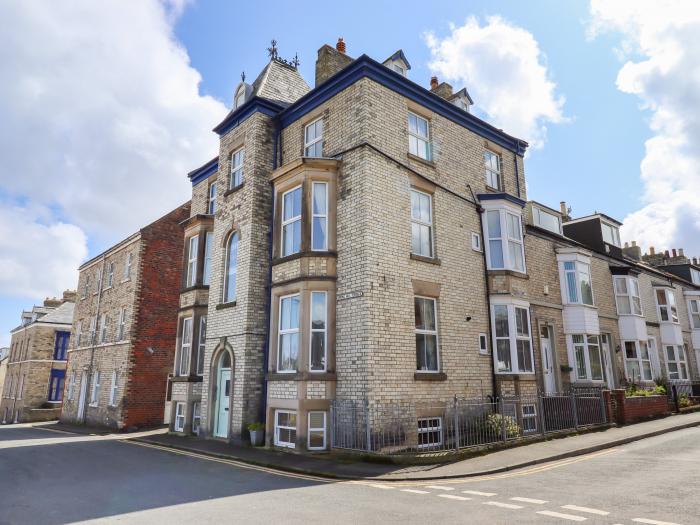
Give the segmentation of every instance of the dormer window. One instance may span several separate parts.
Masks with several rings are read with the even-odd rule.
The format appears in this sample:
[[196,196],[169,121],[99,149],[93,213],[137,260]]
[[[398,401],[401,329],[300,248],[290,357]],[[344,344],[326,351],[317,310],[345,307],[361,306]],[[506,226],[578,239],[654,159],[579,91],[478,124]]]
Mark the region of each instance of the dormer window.
[[470,105],[465,99],[461,98],[457,98],[454,102],[456,106],[465,111],[468,112],[470,111]]
[[556,214],[548,212],[533,205],[532,209],[533,221],[536,226],[552,232],[561,235],[562,231],[561,226],[561,218]]
[[392,69],[396,72],[402,75],[402,76],[406,76],[406,70],[400,64],[396,63],[392,64]]
[[601,225],[603,240],[605,243],[613,245],[617,247],[621,247],[619,232],[619,228],[608,223],[601,221]]
[[246,99],[246,90],[245,85],[241,85],[238,89],[235,96],[234,101],[234,109],[238,108],[244,104]]
[[693,284],[700,285],[700,270],[698,270],[694,268],[690,268],[691,279]]

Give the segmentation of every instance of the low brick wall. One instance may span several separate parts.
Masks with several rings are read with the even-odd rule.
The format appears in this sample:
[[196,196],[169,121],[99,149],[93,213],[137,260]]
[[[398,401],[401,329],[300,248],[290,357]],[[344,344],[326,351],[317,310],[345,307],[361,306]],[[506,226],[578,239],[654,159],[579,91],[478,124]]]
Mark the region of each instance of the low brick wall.
[[662,395],[645,396],[633,397],[626,397],[623,389],[613,390],[611,394],[611,402],[606,404],[608,408],[610,419],[615,421],[619,424],[627,424],[642,420],[666,415],[670,413],[668,395]]

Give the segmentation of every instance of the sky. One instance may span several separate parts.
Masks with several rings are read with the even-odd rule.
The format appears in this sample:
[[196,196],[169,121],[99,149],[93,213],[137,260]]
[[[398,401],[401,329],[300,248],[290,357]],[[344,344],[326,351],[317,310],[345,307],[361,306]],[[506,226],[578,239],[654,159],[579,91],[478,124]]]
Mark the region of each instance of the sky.
[[410,79],[428,88],[431,75],[471,92],[477,116],[531,143],[525,161],[528,197],[555,208],[565,200],[575,217],[601,211],[624,222],[622,241],[638,241],[644,249],[685,248],[687,254],[700,256],[700,37],[700,3],[689,1],[527,1],[338,2],[319,7],[318,2],[236,2],[208,0],[108,0],[100,1],[0,0],[0,156],[0,347],[9,344],[10,330],[18,324],[21,311],[76,285],[78,265],[189,199],[191,190],[185,174],[215,156],[219,145],[212,129],[227,113],[242,72],[252,80],[267,63],[270,40],[276,38],[281,57],[299,56],[301,73],[312,86],[317,48],[344,38],[349,56],[368,55],[381,61],[401,48],[411,64]]

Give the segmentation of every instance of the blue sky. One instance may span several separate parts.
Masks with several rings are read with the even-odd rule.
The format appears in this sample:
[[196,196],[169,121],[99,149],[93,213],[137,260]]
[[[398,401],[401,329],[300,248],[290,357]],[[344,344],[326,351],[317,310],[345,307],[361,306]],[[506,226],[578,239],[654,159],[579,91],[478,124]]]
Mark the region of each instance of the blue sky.
[[534,144],[525,160],[529,197],[556,208],[565,199],[577,217],[599,210],[624,221],[623,238],[662,249],[685,246],[690,255],[700,255],[700,145],[700,118],[686,108],[700,105],[700,80],[691,74],[700,68],[700,9],[696,3],[676,0],[660,11],[653,1],[510,1],[430,2],[358,2],[332,3],[319,8],[318,2],[235,2],[204,0],[144,0],[125,6],[119,1],[37,4],[30,2],[1,4],[0,17],[7,23],[0,35],[0,78],[9,80],[0,85],[0,151],[6,163],[0,177],[0,346],[6,343],[22,309],[76,284],[77,265],[189,198],[185,173],[215,155],[218,143],[211,129],[225,114],[242,71],[252,80],[265,65],[271,38],[277,39],[281,57],[300,56],[302,74],[312,86],[317,48],[342,36],[352,57],[365,53],[381,61],[401,47],[411,63],[410,79],[427,87],[432,74],[472,93],[476,114]]

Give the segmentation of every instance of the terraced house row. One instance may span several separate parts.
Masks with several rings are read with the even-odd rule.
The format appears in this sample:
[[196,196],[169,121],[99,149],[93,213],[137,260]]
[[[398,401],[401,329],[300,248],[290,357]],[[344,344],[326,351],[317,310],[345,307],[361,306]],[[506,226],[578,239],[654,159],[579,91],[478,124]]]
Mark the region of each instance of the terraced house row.
[[[619,222],[604,214],[573,218],[563,202],[557,210],[528,199],[523,158],[527,144],[471,114],[472,97],[433,77],[428,88],[411,81],[409,59],[399,50],[381,63],[367,56],[349,57],[343,41],[319,48],[313,89],[300,75],[295,63],[280,59],[273,48],[269,63],[251,84],[243,79],[234,92],[232,111],[214,129],[220,138],[220,154],[190,173],[192,201],[81,266],[68,362],[62,419],[126,429],[166,422],[174,432],[236,442],[248,439],[247,424],[263,423],[268,445],[305,451],[330,449],[331,407],[338,402],[436,406],[458,399],[524,398],[581,387],[617,387],[631,383],[649,385],[661,377],[691,389],[700,375],[700,266],[680,252],[643,255],[635,243],[622,245]],[[439,439],[443,415],[429,411],[411,414],[421,444]],[[525,402],[514,415],[523,428],[540,407]]]

